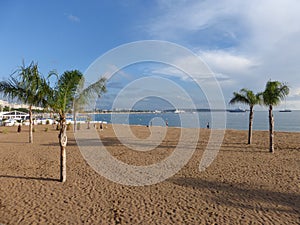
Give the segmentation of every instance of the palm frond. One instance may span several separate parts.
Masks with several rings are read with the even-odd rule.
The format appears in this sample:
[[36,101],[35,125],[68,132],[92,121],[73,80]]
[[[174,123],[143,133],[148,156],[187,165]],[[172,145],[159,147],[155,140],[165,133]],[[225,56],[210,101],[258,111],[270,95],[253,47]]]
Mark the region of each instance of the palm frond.
[[80,83],[83,76],[81,72],[77,70],[72,70],[74,71],[65,71],[59,78],[55,86],[52,90],[52,96],[50,100],[50,105],[52,109],[60,113],[64,113],[69,109],[71,108],[77,88]]
[[277,81],[268,81],[266,85],[265,90],[262,95],[263,97],[263,101],[265,105],[272,105],[274,106],[280,104],[280,103],[289,93],[289,87],[284,83]]
[[25,66],[24,61],[22,65],[10,76],[10,78],[6,81],[2,81],[0,84],[0,92],[2,92],[4,96],[6,96],[12,99],[17,99],[26,104],[38,106],[42,106],[45,101],[45,93],[43,93],[44,81],[39,72],[37,63],[31,62],[29,66]]
[[95,82],[87,87],[81,91],[75,99],[75,111],[79,110],[84,105],[89,101],[94,102],[95,98],[100,98],[102,94],[106,92],[106,87],[105,82],[106,84],[106,80],[105,78],[101,78]]
[[242,103],[251,106],[253,106],[260,103],[261,101],[261,95],[259,94],[254,94],[253,91],[249,90],[250,89],[242,88],[238,93],[236,92],[233,93],[234,97],[230,100],[229,104]]
[[249,101],[246,96],[243,95],[239,93],[235,92],[233,93],[234,97],[230,100],[229,104],[230,104],[240,103],[249,104]]

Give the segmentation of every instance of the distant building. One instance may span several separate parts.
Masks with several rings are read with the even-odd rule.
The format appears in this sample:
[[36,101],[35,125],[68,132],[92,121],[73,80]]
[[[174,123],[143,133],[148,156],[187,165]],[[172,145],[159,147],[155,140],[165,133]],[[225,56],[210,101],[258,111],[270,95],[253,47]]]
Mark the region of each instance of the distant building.
[[[14,108],[12,109],[28,108],[29,106],[25,104],[11,103],[7,102],[9,101],[1,100],[0,98],[0,111],[3,111],[4,106],[5,107],[9,107],[10,109]],[[41,110],[44,108],[38,107],[34,107],[33,105],[32,109],[37,109]]]
[[1,100],[0,101],[0,106],[5,107],[5,106],[9,106],[9,103],[7,101]]

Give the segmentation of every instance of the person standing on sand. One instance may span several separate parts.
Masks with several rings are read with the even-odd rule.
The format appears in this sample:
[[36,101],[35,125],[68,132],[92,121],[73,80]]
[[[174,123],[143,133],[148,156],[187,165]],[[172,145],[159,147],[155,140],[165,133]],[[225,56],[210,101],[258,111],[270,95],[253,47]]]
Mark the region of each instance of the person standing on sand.
[[166,120],[166,127],[168,127],[168,120]]
[[17,132],[20,133],[21,131],[21,124],[19,124],[18,127]]
[[211,128],[210,127],[209,122],[207,122],[207,129]]

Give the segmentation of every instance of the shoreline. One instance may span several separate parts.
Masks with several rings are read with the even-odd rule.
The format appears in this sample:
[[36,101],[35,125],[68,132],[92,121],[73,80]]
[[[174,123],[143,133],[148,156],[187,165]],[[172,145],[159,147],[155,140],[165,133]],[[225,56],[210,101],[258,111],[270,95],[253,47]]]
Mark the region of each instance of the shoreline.
[[[193,127],[181,127],[173,126],[169,125],[168,128],[187,129],[191,129],[218,130],[223,130],[228,131],[226,130],[239,131],[248,131],[248,129],[243,129],[225,128],[226,129],[217,128]],[[113,125],[113,124],[106,121],[90,121],[89,120],[90,124],[94,124],[98,125],[102,123],[102,124],[107,125]],[[124,124],[116,123],[114,125],[134,126],[143,127],[148,127],[150,126],[138,124]],[[300,133],[300,131],[295,131],[277,130],[275,128],[274,132],[279,133]],[[76,123],[79,124],[88,124],[88,122],[86,121],[78,121],[77,119]],[[251,130],[254,132],[259,131],[269,132],[269,130],[255,129]],[[0,126],[0,128],[13,127],[17,128],[18,126],[19,125],[15,125],[13,126]],[[34,126],[42,126],[47,125],[45,124],[34,124]],[[68,124],[69,122],[72,126],[74,123],[74,121],[67,121]],[[46,124],[48,125],[46,126],[52,126],[56,124]],[[165,126],[152,126],[155,127],[167,127]],[[21,126],[29,127],[27,124]]]
[[[113,113],[95,113],[90,114],[78,114],[77,119],[77,123],[85,123],[88,119],[93,120],[89,123],[100,123],[101,121],[110,123],[112,122],[121,122],[126,124],[135,125],[147,126],[153,118],[159,117],[163,120],[168,122],[169,127],[179,127],[182,125],[180,119],[181,115],[174,113],[150,113],[146,112],[138,113],[134,112],[130,113],[126,112]],[[284,132],[300,132],[300,115],[297,111],[291,114],[279,114],[275,115],[275,131]],[[248,117],[243,113],[227,113],[226,117],[226,126],[225,129],[248,130]],[[211,117],[210,113],[201,114],[201,111],[199,114],[199,123],[188,122],[184,123],[185,128],[205,128],[208,121],[211,123],[211,127],[217,128],[225,125],[225,124],[212,124]],[[268,119],[265,113],[257,113],[254,118],[253,129],[258,131],[263,130],[268,130]],[[50,115],[44,114],[44,119],[40,118],[36,118],[35,124],[41,123],[45,124],[47,120],[51,120],[50,123],[53,123],[53,119],[49,119]],[[72,115],[67,114],[67,123],[69,122],[73,123],[72,119]],[[189,118],[189,112],[183,117],[185,118]],[[28,125],[28,121],[24,122]],[[164,125],[162,121],[162,123],[158,125]],[[112,118],[113,114],[116,116]],[[118,115],[121,117],[117,117]],[[198,127],[194,127],[197,125]]]

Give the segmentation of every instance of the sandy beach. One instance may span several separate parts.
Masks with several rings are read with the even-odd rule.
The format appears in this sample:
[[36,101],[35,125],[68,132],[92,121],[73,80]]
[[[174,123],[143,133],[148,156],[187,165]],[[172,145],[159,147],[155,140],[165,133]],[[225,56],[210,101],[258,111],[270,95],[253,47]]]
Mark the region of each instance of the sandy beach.
[[[17,133],[17,127],[0,127],[0,224],[156,224],[300,224],[300,133],[276,132],[275,139],[275,154],[268,153],[268,131],[255,131],[253,135],[253,144],[247,145],[247,131],[227,130],[220,152],[212,164],[203,172],[199,172],[199,163],[208,141],[210,130],[202,128],[196,150],[188,164],[172,177],[155,185],[135,187],[122,185],[111,181],[101,176],[90,167],[82,156],[77,146],[72,131],[68,133],[69,143],[67,149],[67,180],[64,184],[59,182],[59,156],[60,152],[57,138],[58,132],[51,126],[39,125],[35,127],[33,144],[28,144],[28,127],[23,127],[21,133]],[[179,128],[168,128],[167,136],[155,150],[147,152],[139,152],[130,150],[119,142],[112,128],[109,124],[103,131],[99,131],[99,135],[109,152],[115,157],[124,162],[134,165],[145,165],[157,162],[168,156],[176,146],[180,132]],[[131,131],[141,138],[146,138],[149,132],[148,127],[133,126]],[[47,126],[49,131],[44,131]]]

